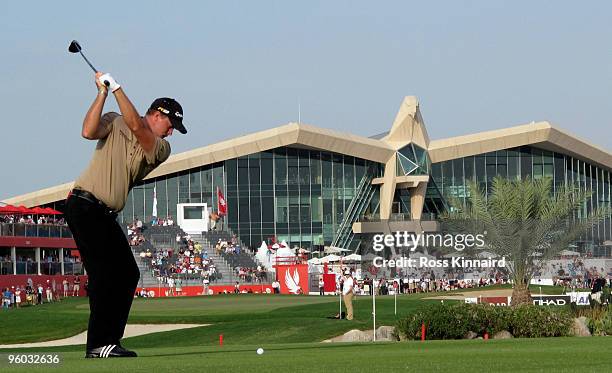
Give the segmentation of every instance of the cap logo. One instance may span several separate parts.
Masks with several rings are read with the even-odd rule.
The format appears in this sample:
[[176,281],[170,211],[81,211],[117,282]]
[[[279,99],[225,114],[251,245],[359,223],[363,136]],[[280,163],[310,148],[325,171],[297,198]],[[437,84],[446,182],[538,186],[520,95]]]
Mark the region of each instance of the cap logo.
[[157,110],[158,110],[165,114],[169,114],[170,113],[169,110],[166,109],[162,107],[158,107]]
[[183,118],[183,116],[180,112],[176,111],[174,115],[177,117],[182,118]]

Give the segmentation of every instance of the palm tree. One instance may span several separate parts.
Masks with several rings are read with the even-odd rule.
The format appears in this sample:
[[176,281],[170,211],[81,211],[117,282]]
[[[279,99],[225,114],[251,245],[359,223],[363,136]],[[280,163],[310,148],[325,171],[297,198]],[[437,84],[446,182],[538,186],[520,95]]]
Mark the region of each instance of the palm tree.
[[451,200],[451,211],[442,219],[448,224],[448,228],[458,233],[480,233],[484,235],[484,241],[489,251],[506,258],[508,271],[513,282],[512,305],[531,303],[531,297],[528,287],[534,273],[550,259],[564,249],[609,213],[609,208],[600,208],[589,215],[576,218],[574,213],[583,207],[592,192],[559,188],[553,193],[552,180],[548,178],[533,180],[528,178],[520,180],[510,180],[497,177],[492,180],[492,190],[488,196],[473,182],[469,184],[467,201],[464,205]]

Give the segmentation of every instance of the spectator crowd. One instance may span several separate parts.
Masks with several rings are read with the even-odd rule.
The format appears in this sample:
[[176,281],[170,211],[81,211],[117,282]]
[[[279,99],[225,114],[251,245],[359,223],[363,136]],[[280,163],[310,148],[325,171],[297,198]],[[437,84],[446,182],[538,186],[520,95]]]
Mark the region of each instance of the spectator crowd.
[[[60,301],[62,298],[79,296],[81,287],[81,280],[79,276],[74,276],[72,280],[68,277],[64,277],[61,284],[57,283],[55,279],[51,280],[47,280],[45,284],[39,283],[35,285],[30,277],[24,285],[13,286],[2,289],[2,306],[3,310],[17,309],[26,306],[33,306]],[[86,294],[87,290],[88,281],[86,280],[84,288]]]

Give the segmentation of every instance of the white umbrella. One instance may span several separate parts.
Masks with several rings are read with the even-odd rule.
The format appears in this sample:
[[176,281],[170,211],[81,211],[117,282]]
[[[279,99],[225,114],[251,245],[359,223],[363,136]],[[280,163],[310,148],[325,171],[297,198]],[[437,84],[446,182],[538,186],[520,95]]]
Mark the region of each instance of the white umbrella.
[[342,248],[330,246],[329,247],[325,247],[324,252],[329,253],[337,253],[350,251],[350,250]]
[[330,255],[325,256],[320,259],[321,261],[321,263],[335,262],[340,260],[342,258],[334,254],[330,254]]
[[307,261],[309,262],[307,263],[315,265],[321,264],[321,259],[317,258],[313,258]]
[[344,257],[343,260],[346,261],[361,261],[361,255],[359,255],[354,253]]

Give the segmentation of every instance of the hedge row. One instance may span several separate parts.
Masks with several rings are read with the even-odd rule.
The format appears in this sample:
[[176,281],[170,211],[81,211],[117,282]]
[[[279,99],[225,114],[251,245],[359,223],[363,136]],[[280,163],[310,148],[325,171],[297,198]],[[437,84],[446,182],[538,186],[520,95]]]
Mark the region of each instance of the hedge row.
[[421,339],[421,325],[426,324],[426,339],[462,339],[471,331],[481,336],[487,333],[491,336],[500,331],[508,331],[515,337],[548,337],[568,335],[573,319],[568,311],[545,307],[528,305],[515,307],[498,307],[486,305],[464,304],[441,304],[428,305],[428,306],[405,318],[398,321],[396,325],[396,334],[407,339]]

